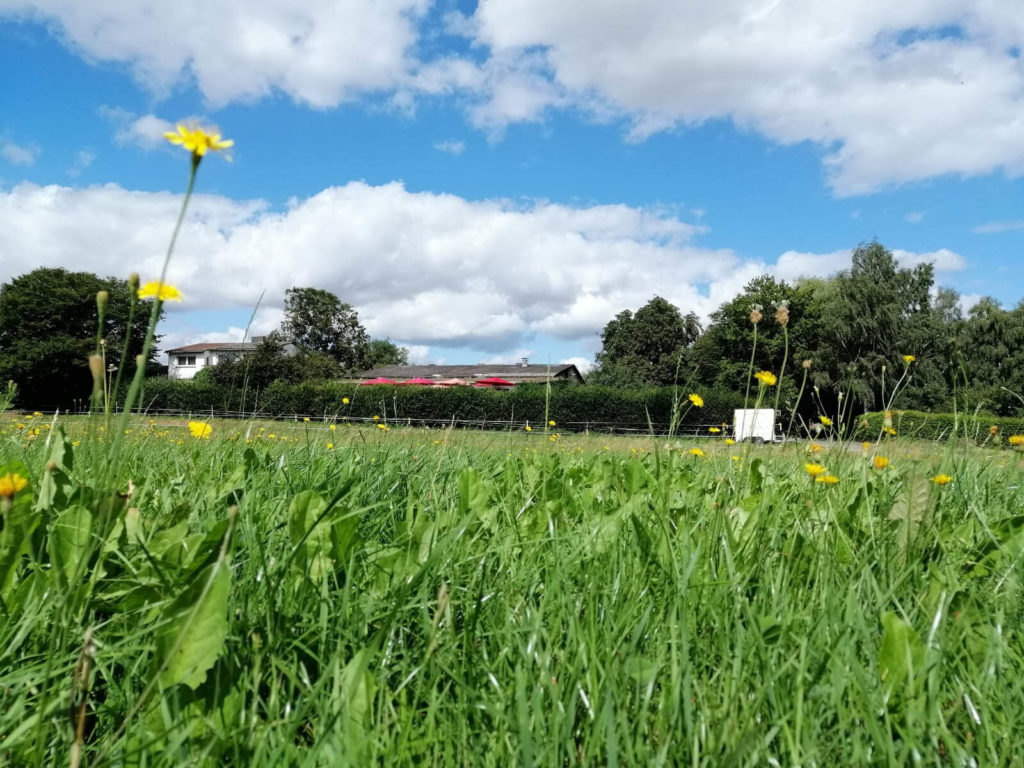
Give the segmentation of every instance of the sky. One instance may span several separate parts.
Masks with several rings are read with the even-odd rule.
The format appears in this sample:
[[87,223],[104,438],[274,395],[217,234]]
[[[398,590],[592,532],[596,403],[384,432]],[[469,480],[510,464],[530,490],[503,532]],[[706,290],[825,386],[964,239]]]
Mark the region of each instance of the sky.
[[905,264],[933,262],[939,284],[959,290],[965,308],[985,294],[1014,307],[1024,285],[1024,4],[1016,0],[717,0],[478,0],[180,0],[0,0],[0,283],[41,266],[157,278],[187,179],[188,156],[162,138],[179,121],[197,120],[236,141],[230,160],[212,155],[201,163],[194,197],[167,274],[186,299],[168,306],[162,348],[266,334],[280,325],[286,288],[314,285],[353,305],[369,334],[409,347],[411,363],[592,362],[608,320],[659,295],[704,318],[761,273],[789,280],[841,271],[856,245],[878,239]]

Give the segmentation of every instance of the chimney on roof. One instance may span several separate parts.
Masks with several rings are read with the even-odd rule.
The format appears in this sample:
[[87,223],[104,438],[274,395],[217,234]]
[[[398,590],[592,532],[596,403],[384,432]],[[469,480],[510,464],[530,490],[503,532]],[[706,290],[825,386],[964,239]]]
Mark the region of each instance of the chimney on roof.
[[522,359],[521,357],[521,367],[527,367],[529,363],[528,364],[528,359],[527,357],[523,357]]

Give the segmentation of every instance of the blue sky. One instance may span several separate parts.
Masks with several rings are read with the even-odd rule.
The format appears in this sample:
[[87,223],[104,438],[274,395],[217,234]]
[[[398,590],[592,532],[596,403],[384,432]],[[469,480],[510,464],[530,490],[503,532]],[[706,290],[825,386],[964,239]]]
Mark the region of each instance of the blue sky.
[[603,324],[621,309],[635,309],[656,293],[704,316],[763,271],[789,279],[841,270],[856,244],[877,238],[906,263],[934,261],[940,282],[961,291],[966,306],[982,294],[1012,305],[1021,299],[1024,143],[1024,8],[1011,4],[912,1],[896,13],[882,3],[728,0],[715,5],[638,0],[634,4],[489,0],[479,3],[418,0],[305,0],[288,4],[218,0],[193,4],[0,0],[0,198],[0,283],[38,266],[62,266],[106,274],[155,276],[183,188],[188,158],[159,137],[173,121],[196,117],[237,141],[231,164],[216,156],[202,164],[197,199],[169,273],[187,299],[173,308],[163,329],[167,345],[237,337],[262,293],[252,330],[262,334],[279,324],[285,287],[316,284],[354,304],[371,333],[409,346],[416,361],[461,363],[529,357],[536,362],[592,359]]

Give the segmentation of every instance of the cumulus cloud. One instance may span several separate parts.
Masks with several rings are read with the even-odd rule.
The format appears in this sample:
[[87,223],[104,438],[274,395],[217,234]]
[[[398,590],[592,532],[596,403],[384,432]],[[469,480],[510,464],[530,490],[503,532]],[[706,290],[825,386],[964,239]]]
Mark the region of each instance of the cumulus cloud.
[[[759,0],[594,2],[583,0],[481,0],[472,14],[430,14],[431,0],[210,0],[201,4],[111,0],[0,0],[0,15],[37,19],[54,26],[70,45],[92,59],[123,62],[158,96],[184,81],[193,81],[211,105],[281,93],[316,108],[329,108],[367,93],[390,94],[393,104],[409,111],[417,98],[453,96],[466,107],[472,123],[497,137],[508,123],[540,121],[553,109],[571,110],[598,120],[625,120],[629,138],[639,141],[654,133],[723,118],[783,145],[810,141],[821,149],[828,182],[838,195],[862,194],[886,186],[947,174],[976,175],[1001,170],[1013,176],[1024,172],[1024,73],[1019,52],[1024,43],[1024,5],[996,0],[911,0],[895,5],[881,0]],[[434,44],[445,35],[466,38],[470,53]]]
[[[949,173],[969,175],[1001,169],[1016,175],[1024,169],[1024,127],[1019,118],[1024,95],[1024,70],[1016,53],[1024,40],[1024,10],[1015,3],[914,0],[894,6],[880,0],[854,3],[816,0],[723,0],[713,3],[666,3],[661,0],[595,4],[586,0],[488,0],[479,4],[470,24],[476,43],[487,46],[495,60],[509,61],[528,51],[533,58],[527,71],[543,74],[544,88],[533,89],[539,101],[570,103],[599,115],[620,114],[631,120],[631,135],[638,140],[655,132],[723,117],[785,145],[810,140],[823,148],[830,184],[839,195],[867,192],[882,186]],[[486,107],[493,119],[522,120],[523,109],[517,102],[507,111],[497,90]]]
[[[280,323],[284,291],[291,286],[317,286],[331,291],[355,306],[371,335],[411,347],[412,359],[427,359],[430,346],[471,347],[519,359],[540,332],[591,350],[603,325],[621,309],[637,309],[657,293],[685,310],[705,316],[734,295],[752,278],[767,271],[785,278],[831,273],[849,264],[850,251],[822,254],[787,252],[774,265],[742,259],[729,250],[704,248],[694,241],[705,229],[664,211],[617,205],[573,207],[542,201],[468,200],[454,195],[407,191],[400,182],[374,186],[352,181],[275,210],[262,201],[239,201],[215,195],[196,195],[168,276],[186,295],[186,303],[167,305],[181,325],[192,310],[248,310],[264,295],[250,335],[263,335]],[[157,276],[180,201],[178,194],[131,191],[112,184],[78,189],[24,183],[0,194],[0,282],[43,265],[118,275],[137,270],[145,280]],[[894,252],[904,264],[932,261],[941,269],[962,269],[963,257],[945,249],[930,253]],[[226,336],[237,339],[241,330],[235,327]]]
[[211,0],[201,3],[173,3],[145,0],[126,3],[121,0],[0,0],[0,13],[57,23],[65,39],[90,58],[129,63],[138,80],[161,96],[184,79],[192,79],[210,103],[217,105],[234,100],[253,100],[279,91],[314,107],[331,107],[364,91],[393,88],[408,72],[407,51],[417,40],[416,20],[428,9],[429,0],[299,0],[283,3],[272,0]]

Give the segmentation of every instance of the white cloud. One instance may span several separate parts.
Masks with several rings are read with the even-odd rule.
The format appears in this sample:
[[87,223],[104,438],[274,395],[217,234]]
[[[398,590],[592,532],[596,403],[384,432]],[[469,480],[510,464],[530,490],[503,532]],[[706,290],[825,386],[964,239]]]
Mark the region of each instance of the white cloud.
[[81,150],[76,153],[72,165],[66,169],[66,173],[69,177],[74,178],[78,176],[93,163],[96,157],[95,153],[89,150]]
[[563,364],[574,364],[580,372],[585,377],[594,366],[593,360],[582,357],[570,357],[559,361]]
[[[368,93],[389,94],[394,105],[411,111],[417,98],[454,96],[467,108],[471,122],[497,137],[510,122],[537,122],[553,109],[571,110],[601,121],[625,119],[629,138],[637,141],[656,132],[722,118],[782,145],[809,141],[820,147],[829,183],[837,194],[850,195],[945,174],[1024,173],[1024,70],[1018,53],[1024,43],[1024,5],[1008,0],[907,0],[897,6],[883,0],[759,0],[594,2],[587,0],[481,0],[472,16],[449,12],[437,23],[428,0],[212,0],[202,3],[170,3],[153,0],[0,0],[0,16],[36,19],[55,27],[71,47],[90,59],[123,62],[159,97],[184,81],[193,81],[210,105],[253,100],[280,93],[317,108],[329,108]],[[419,42],[443,34],[467,37],[472,53],[421,58]]]
[[211,0],[201,3],[107,0],[0,0],[0,13],[58,23],[63,38],[89,58],[128,63],[138,80],[157,94],[164,95],[184,79],[192,79],[210,103],[217,105],[236,100],[253,100],[279,91],[314,107],[330,107],[366,91],[394,88],[410,69],[406,51],[417,41],[416,19],[428,9],[429,0],[295,0],[285,3],[274,0]]
[[527,348],[518,348],[516,349],[488,357],[480,362],[484,364],[503,364],[508,365],[521,363],[523,358],[529,359],[534,350]]
[[824,150],[830,184],[839,195],[865,193],[881,186],[950,173],[970,175],[1001,169],[1015,175],[1024,171],[1024,126],[1019,117],[1024,101],[1024,71],[1014,50],[1024,43],[1024,5],[1006,2],[967,3],[963,0],[910,0],[897,6],[878,0],[851,3],[840,0],[722,0],[712,3],[669,3],[659,0],[596,4],[587,0],[488,0],[479,4],[469,26],[477,43],[488,47],[492,58],[484,65],[513,63],[511,70],[534,96],[508,99],[501,79],[483,84],[488,99],[480,108],[493,123],[533,120],[551,105],[570,104],[602,118],[618,114],[631,120],[630,135],[638,141],[655,132],[723,117],[783,145],[811,140]]
[[434,144],[435,149],[458,156],[464,152],[465,148],[465,142],[460,140],[448,140],[446,141],[438,142]]
[[[804,277],[825,277],[850,267],[852,254],[852,250],[844,249],[828,253],[819,253],[788,251],[781,255],[774,266],[767,267],[765,271],[769,271],[777,277],[789,281]],[[924,263],[932,263],[937,271],[944,272],[966,270],[967,264],[963,256],[948,249],[941,249],[930,252],[915,252],[892,248],[892,255],[901,266],[911,267]]]
[[152,114],[138,115],[127,110],[116,107],[102,106],[99,110],[100,114],[116,126],[115,141],[122,145],[134,145],[146,150],[151,150],[163,146],[166,142],[163,134],[175,130],[172,122]]
[[917,224],[921,222],[925,217],[925,213],[918,211],[912,211],[914,212],[909,212],[903,217],[907,222],[913,224]]
[[1014,221],[995,221],[986,223],[973,228],[972,232],[976,234],[988,234],[1019,230],[1024,229],[1024,220],[1018,220]]
[[[371,335],[410,347],[414,359],[428,359],[430,346],[471,347],[519,359],[538,332],[569,341],[583,351],[596,349],[599,330],[620,310],[638,308],[657,293],[681,308],[704,317],[738,292],[752,278],[767,271],[788,279],[807,274],[828,274],[849,265],[849,250],[826,254],[787,252],[774,265],[742,260],[729,250],[703,248],[693,241],[705,228],[682,221],[666,211],[608,205],[575,208],[541,201],[468,200],[452,195],[407,191],[399,182],[376,186],[353,182],[292,203],[285,211],[273,211],[263,201],[238,201],[214,195],[196,195],[167,278],[185,293],[186,303],[167,305],[177,327],[188,329],[190,310],[248,310],[264,295],[249,335],[262,335],[280,324],[284,291],[290,286],[321,286],[354,305]],[[181,196],[133,191],[111,184],[78,189],[24,183],[0,193],[0,283],[42,265],[120,275],[136,270],[146,280],[158,275]],[[945,249],[928,253],[894,252],[904,264],[932,261],[941,269],[962,269],[963,257]],[[242,329],[230,329],[226,338],[237,338]]]
[[0,136],[0,155],[9,163],[13,165],[32,165],[42,151],[36,146],[29,146],[19,145],[8,139],[4,139]]
[[[250,308],[265,290],[261,312],[280,311],[285,288],[312,284],[332,291],[356,306],[371,335],[413,345],[474,346],[495,351],[511,349],[540,330],[567,339],[592,337],[615,312],[647,302],[653,291],[702,314],[714,309],[715,281],[732,281],[740,262],[730,251],[700,248],[691,239],[703,229],[661,212],[616,205],[576,208],[544,202],[489,200],[472,202],[452,195],[410,192],[397,182],[377,187],[354,182],[293,203],[286,211],[271,211],[263,201],[236,201],[217,196],[196,195],[168,276],[187,295],[185,305],[168,305],[169,311],[184,317],[187,310]],[[145,278],[157,275],[180,200],[178,195],[132,191],[113,185],[76,189],[23,183],[0,195],[0,281],[44,265],[109,274],[139,273]],[[709,291],[698,291],[695,283],[710,283]]]

